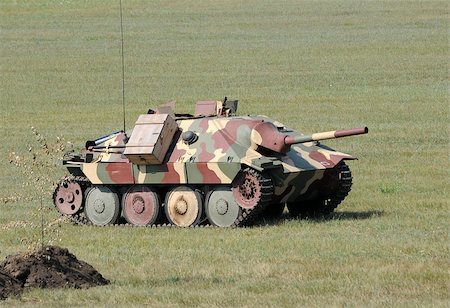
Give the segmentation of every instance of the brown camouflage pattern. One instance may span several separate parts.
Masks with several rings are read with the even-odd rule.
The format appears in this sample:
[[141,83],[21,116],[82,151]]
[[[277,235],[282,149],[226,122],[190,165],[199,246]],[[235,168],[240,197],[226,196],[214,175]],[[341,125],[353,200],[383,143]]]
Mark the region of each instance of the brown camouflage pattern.
[[[126,146],[127,135],[123,132],[116,134],[96,145],[83,149],[87,158],[85,162],[65,160],[65,165],[79,168],[92,184],[123,185],[141,184],[164,185],[189,184],[196,185],[229,185],[243,167],[250,167],[258,171],[267,173],[272,179],[274,186],[274,199],[278,202],[287,202],[295,200],[314,198],[332,185],[329,179],[334,167],[344,160],[357,159],[349,154],[342,153],[321,145],[317,140],[335,138],[367,132],[367,128],[353,130],[318,133],[308,136],[292,131],[280,123],[263,116],[213,116],[183,117],[175,118],[179,129],[176,134],[162,164],[154,165],[138,165],[131,163],[123,153]],[[214,109],[220,113],[219,102],[210,102],[202,102],[202,106],[197,108],[197,114],[205,110],[209,113]],[[191,131],[197,135],[198,139],[190,145],[183,141],[182,132]],[[209,107],[206,103],[212,103]]]

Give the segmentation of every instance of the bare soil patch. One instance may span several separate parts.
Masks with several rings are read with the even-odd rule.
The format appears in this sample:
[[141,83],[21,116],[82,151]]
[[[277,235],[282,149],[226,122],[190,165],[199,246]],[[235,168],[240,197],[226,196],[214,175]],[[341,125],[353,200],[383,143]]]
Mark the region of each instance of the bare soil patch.
[[22,284],[16,279],[15,279],[1,269],[0,270],[0,300],[7,298],[8,296],[20,294],[22,290]]
[[45,246],[33,252],[22,253],[8,256],[4,261],[0,263],[0,299],[4,299],[9,296],[20,294],[24,288],[87,288],[101,285],[105,285],[109,283],[97,270],[87,263],[78,259],[66,249],[56,246]]

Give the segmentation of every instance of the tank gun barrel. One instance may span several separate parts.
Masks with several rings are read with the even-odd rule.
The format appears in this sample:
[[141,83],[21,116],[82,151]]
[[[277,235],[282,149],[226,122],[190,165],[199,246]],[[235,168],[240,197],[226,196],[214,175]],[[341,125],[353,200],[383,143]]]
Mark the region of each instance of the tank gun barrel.
[[331,131],[325,132],[315,133],[311,135],[287,136],[286,136],[284,141],[287,146],[295,144],[322,140],[339,138],[344,137],[357,135],[364,134],[368,133],[368,127],[360,127],[362,128],[357,128],[342,130]]

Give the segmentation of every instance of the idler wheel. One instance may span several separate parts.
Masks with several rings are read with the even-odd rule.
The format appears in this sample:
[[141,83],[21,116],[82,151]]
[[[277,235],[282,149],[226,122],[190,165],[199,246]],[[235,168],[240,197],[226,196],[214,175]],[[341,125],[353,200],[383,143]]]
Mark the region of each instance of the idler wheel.
[[160,203],[159,198],[157,193],[153,191],[149,188],[145,186],[131,186],[123,196],[122,200],[123,214],[127,222],[134,225],[141,226],[149,225],[155,223],[158,217],[159,213]]
[[93,224],[102,226],[110,224],[114,224],[117,220],[119,216],[120,212],[120,204],[119,199],[116,193],[115,193],[107,187],[103,186],[99,186],[90,189],[87,191],[85,204],[84,211],[87,219]]
[[236,202],[234,198],[230,187],[218,187],[208,193],[206,197],[205,210],[207,216],[210,223],[216,226],[223,227],[230,227],[242,213],[242,210]]
[[68,215],[72,215],[78,212],[82,206],[83,198],[82,190],[80,184],[72,180],[68,181],[64,181],[59,183],[56,189],[54,196],[54,201],[55,205],[62,214]]
[[184,186],[180,186],[173,189],[168,192],[166,196],[165,203],[165,212],[167,217],[170,222],[178,226],[183,227],[187,227],[195,225],[199,222],[202,212],[202,198],[200,193],[188,187]]

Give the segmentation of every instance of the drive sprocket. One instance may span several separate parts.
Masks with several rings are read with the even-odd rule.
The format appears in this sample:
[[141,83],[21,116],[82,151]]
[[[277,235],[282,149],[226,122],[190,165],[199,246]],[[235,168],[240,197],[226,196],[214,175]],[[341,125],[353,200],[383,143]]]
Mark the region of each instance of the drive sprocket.
[[241,206],[243,210],[239,217],[236,220],[233,226],[236,227],[251,224],[263,211],[266,206],[269,205],[273,197],[274,189],[272,179],[267,175],[250,168],[246,168],[239,173],[232,184],[233,195],[237,203]]

